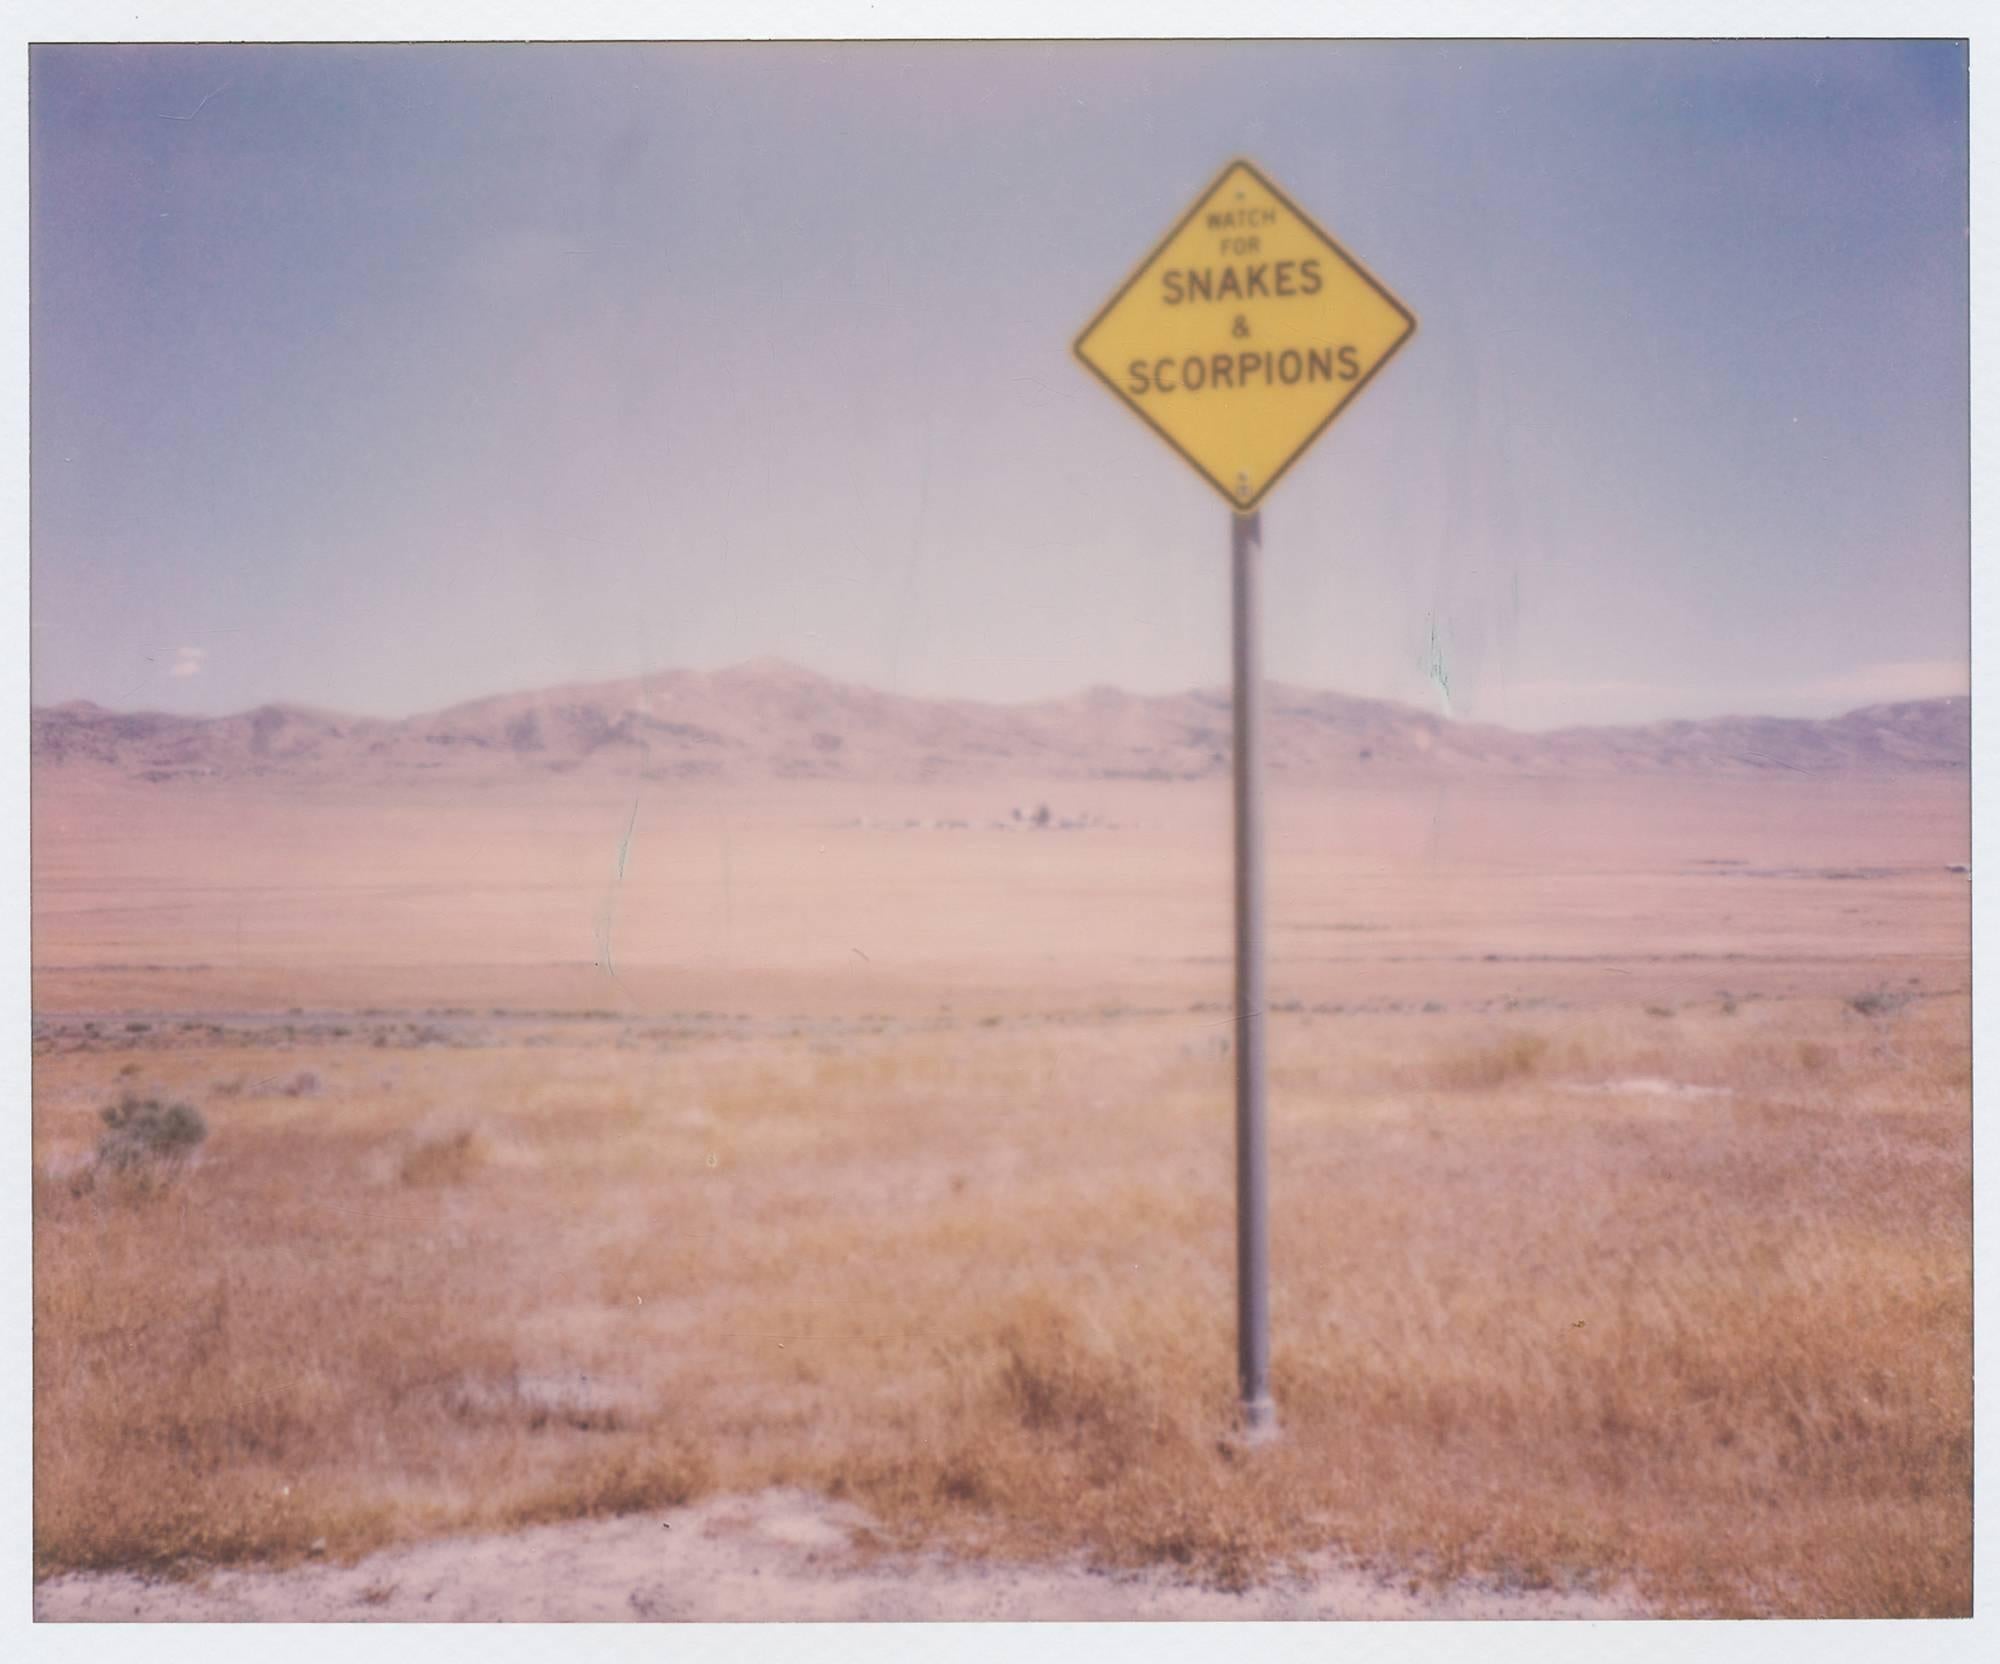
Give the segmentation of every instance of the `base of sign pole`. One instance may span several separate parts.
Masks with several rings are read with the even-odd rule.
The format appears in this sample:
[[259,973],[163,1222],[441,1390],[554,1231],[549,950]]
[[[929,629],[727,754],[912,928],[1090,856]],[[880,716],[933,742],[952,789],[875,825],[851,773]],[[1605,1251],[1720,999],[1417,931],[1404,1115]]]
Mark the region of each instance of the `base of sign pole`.
[[1240,1422],[1236,1434],[1236,1442],[1247,1447],[1263,1446],[1277,1441],[1281,1435],[1274,1402],[1269,1396],[1244,1402],[1240,1407]]

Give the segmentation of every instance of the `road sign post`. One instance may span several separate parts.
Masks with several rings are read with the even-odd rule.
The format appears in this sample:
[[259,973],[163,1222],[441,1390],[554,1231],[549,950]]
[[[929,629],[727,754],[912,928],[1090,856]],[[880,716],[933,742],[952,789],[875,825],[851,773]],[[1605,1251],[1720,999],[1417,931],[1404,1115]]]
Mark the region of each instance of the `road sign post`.
[[1261,625],[1260,589],[1261,515],[1254,511],[1232,516],[1232,604],[1236,1102],[1238,1365],[1243,1431],[1252,1440],[1276,1434],[1275,1408],[1270,1390],[1268,1219],[1268,1169],[1265,1128],[1266,1110]]
[[1092,320],[1074,344],[1077,357],[1231,503],[1232,579],[1238,1359],[1243,1431],[1254,1442],[1276,1434],[1276,1413],[1270,1383],[1260,608],[1261,500],[1409,337],[1417,321],[1407,309],[1248,161],[1226,167]]

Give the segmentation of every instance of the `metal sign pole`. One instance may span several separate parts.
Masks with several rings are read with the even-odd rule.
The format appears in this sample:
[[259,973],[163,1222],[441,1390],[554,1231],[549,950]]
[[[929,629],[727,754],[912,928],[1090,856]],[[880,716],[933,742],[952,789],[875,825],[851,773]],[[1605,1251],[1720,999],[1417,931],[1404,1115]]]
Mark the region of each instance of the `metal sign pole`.
[[1263,883],[1262,696],[1259,579],[1262,516],[1256,512],[1232,515],[1233,734],[1236,971],[1236,1098],[1238,1357],[1244,1435],[1254,1440],[1275,1436],[1278,1422],[1270,1392],[1267,1209],[1265,1004]]

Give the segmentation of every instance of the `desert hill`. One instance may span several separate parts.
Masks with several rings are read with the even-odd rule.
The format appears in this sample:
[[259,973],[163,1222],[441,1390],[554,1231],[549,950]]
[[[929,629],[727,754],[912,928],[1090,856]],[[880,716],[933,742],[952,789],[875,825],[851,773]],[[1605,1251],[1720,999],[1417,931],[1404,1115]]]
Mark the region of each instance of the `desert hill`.
[[[894,695],[847,683],[781,662],[761,661],[712,672],[673,670],[634,679],[486,698],[402,720],[359,718],[284,703],[220,718],[113,712],[83,700],[31,711],[31,755],[37,769],[106,773],[152,782],[288,779],[362,783],[433,776],[460,782],[570,775],[739,781],[817,777],[884,782],[1012,776],[1048,779],[1191,779],[1228,771],[1231,708],[1226,688],[1144,696],[1101,686],[1064,698],[1012,705]],[[1442,718],[1405,705],[1273,684],[1267,690],[1267,753],[1274,777],[1309,782],[1391,770],[1433,773],[1705,773],[1966,771],[1969,767],[1969,702],[1964,696],[1872,706],[1826,720],[1740,717],[1528,733]]]

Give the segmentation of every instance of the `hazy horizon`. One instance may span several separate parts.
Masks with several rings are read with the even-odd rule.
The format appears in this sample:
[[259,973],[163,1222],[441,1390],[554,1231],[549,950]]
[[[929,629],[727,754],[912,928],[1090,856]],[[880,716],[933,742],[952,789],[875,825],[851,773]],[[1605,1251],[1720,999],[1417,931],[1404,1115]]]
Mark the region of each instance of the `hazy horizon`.
[[773,657],[895,693],[1015,703],[1105,684],[1155,694],[1227,681],[1227,514],[1208,489],[1070,358],[1074,335],[1227,158],[1248,154],[1412,307],[1419,332],[1266,505],[1267,668],[1272,678],[1524,729],[1740,714],[1813,715],[1966,690],[1969,576],[1966,50],[1954,42],[1307,42],[38,47],[31,52],[33,699],[215,715],[276,701],[395,718],[497,694]]
[[[163,714],[213,721],[273,706],[310,710],[329,716],[396,722],[434,716],[453,709],[512,698],[531,698],[628,681],[647,681],[679,675],[710,676],[731,673],[801,674],[840,685],[922,701],[965,702],[1004,709],[1072,699],[1107,691],[1142,698],[1167,698],[1196,693],[1229,693],[1227,680],[1151,690],[1098,682],[1020,698],[989,698],[888,689],[781,655],[761,655],[755,658],[715,664],[663,666],[595,681],[481,690],[443,705],[393,712],[357,711],[283,698],[224,709],[185,708],[168,711],[158,706],[114,708],[81,696],[72,700],[34,703],[35,710],[51,710],[80,702],[118,714]],[[1643,726],[1653,722],[1702,721],[1733,718],[1831,720],[1869,707],[1926,700],[1969,697],[1969,688],[1932,694],[1894,695],[1839,704],[1824,711],[1792,713],[1732,707],[1693,717],[1671,713],[1637,722],[1579,720],[1558,722],[1499,722],[1452,711],[1435,712],[1447,722],[1500,727],[1531,734],[1569,727]],[[1273,676],[1267,686],[1416,708],[1411,701],[1363,694]]]

